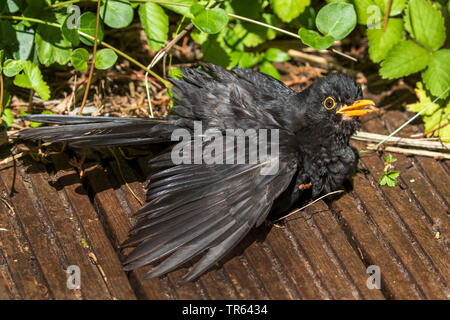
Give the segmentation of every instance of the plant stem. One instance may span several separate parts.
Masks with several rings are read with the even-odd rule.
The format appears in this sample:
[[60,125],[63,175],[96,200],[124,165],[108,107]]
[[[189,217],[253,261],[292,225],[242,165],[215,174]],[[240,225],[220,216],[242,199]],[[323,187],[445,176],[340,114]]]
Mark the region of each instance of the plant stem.
[[389,0],[387,6],[387,8],[384,20],[383,31],[382,30],[383,34],[386,30],[386,29],[388,22],[390,11],[392,3],[392,0]]
[[66,5],[71,4],[77,3],[82,1],[86,1],[84,0],[68,0],[70,1],[66,1],[55,4],[50,5],[48,8],[55,8]]
[[95,65],[95,58],[97,46],[99,22],[100,17],[99,16],[101,0],[97,0],[97,4],[96,21],[94,37],[93,52],[93,57],[92,57],[88,80],[81,105],[79,110],[78,115],[81,115],[87,100],[88,95],[91,82],[92,81],[93,73]]

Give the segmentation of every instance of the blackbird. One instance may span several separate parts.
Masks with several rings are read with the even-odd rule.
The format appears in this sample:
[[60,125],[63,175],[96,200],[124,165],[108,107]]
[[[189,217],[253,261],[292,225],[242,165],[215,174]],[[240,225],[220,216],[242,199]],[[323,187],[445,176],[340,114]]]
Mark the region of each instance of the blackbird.
[[[202,255],[180,282],[192,281],[224,257],[252,228],[257,227],[274,211],[284,212],[293,206],[306,191],[313,197],[339,189],[357,161],[348,139],[360,126],[359,117],[371,111],[374,102],[362,99],[362,88],[351,78],[342,74],[332,74],[318,80],[302,92],[296,92],[271,76],[248,69],[227,70],[212,64],[205,64],[200,68],[181,68],[182,77],[171,79],[174,106],[168,118],[138,118],[38,115],[27,116],[26,120],[59,125],[24,130],[18,136],[23,139],[41,139],[47,142],[66,142],[75,147],[132,146],[148,146],[155,143],[171,143],[170,147],[148,163],[154,172],[150,175],[146,198],[147,202],[135,215],[139,219],[130,232],[129,238],[122,246],[136,248],[124,259],[124,270],[131,270],[155,262],[161,262],[143,277],[153,278],[170,272],[196,256]],[[278,152],[268,152],[251,163],[212,163],[207,161],[174,163],[173,159],[175,144],[172,134],[177,130],[191,134],[182,146],[195,147],[195,139],[205,137],[204,133],[195,133],[195,121],[200,122],[204,130],[213,129],[217,137],[235,129],[271,130],[271,149]],[[236,146],[228,146],[223,142],[224,150],[215,149],[215,156],[228,156],[224,153],[236,150]],[[245,137],[247,143],[255,143],[258,147],[261,142],[253,133]],[[207,147],[213,139],[200,140],[200,147]],[[269,166],[277,169],[267,175],[262,172]],[[253,153],[245,150],[243,158],[248,159]],[[192,156],[188,155],[187,160],[193,160]]]

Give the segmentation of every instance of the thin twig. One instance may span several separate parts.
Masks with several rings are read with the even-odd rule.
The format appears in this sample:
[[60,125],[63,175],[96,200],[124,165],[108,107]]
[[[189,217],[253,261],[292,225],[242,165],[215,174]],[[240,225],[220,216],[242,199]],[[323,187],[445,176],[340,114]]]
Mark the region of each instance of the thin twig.
[[393,0],[389,0],[387,5],[387,9],[385,15],[384,21],[383,30],[382,32],[385,33],[388,22],[390,12],[392,1]]
[[[390,145],[399,146],[413,147],[426,149],[439,150],[450,150],[450,143],[445,143],[437,141],[430,141],[430,139],[419,139],[396,137],[391,137],[386,143]],[[385,135],[366,132],[359,131],[354,135],[351,138],[355,140],[370,142],[374,143],[385,140],[388,136]]]
[[[450,160],[450,154],[448,153],[438,152],[425,150],[417,149],[402,148],[398,147],[388,146],[383,149],[388,152],[404,154],[421,156],[430,157],[436,159],[443,159]],[[370,146],[366,147],[370,150],[377,150],[376,146]]]
[[95,64],[95,58],[97,45],[99,24],[100,15],[100,8],[101,0],[97,0],[97,6],[96,21],[94,37],[93,52],[90,69],[89,73],[88,80],[81,105],[79,110],[78,115],[81,115],[85,105],[88,96],[89,90],[93,75]]
[[124,177],[123,173],[121,168],[120,161],[114,150],[110,147],[108,147],[108,148],[114,157],[116,161],[118,167],[119,173],[120,174],[122,179],[126,186],[133,196],[139,203],[142,206],[144,203],[139,197],[131,188]]
[[286,215],[272,222],[277,222],[290,216],[301,211],[306,208],[321,200],[322,199],[331,195],[342,193],[345,191],[343,190],[338,190],[326,194],[320,197],[306,205],[293,211]]

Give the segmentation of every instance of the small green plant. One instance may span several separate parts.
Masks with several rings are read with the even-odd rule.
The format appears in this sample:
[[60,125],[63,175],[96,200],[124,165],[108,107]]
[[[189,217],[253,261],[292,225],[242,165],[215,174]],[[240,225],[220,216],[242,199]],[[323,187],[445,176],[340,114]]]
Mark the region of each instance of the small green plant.
[[394,167],[393,163],[397,161],[397,159],[393,158],[391,154],[387,154],[385,157],[384,168],[384,172],[379,181],[379,185],[382,186],[386,185],[390,187],[395,187],[398,181],[397,180],[398,176],[400,175],[398,171],[394,170],[393,171]]

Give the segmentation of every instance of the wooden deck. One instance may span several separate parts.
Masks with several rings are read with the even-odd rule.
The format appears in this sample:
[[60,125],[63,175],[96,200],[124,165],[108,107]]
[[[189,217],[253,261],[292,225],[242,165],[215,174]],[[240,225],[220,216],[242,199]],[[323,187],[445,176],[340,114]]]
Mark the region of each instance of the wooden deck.
[[[84,179],[80,180],[79,173],[70,165],[66,154],[52,154],[52,164],[45,165],[37,163],[26,157],[14,167],[11,163],[0,168],[0,299],[358,299],[448,299],[450,295],[449,281],[450,277],[449,258],[450,168],[449,163],[426,158],[397,155],[396,167],[401,173],[398,185],[394,188],[380,187],[377,182],[384,168],[382,157],[374,153],[363,153],[359,163],[359,173],[353,178],[354,188],[339,199],[329,204],[319,202],[278,227],[263,227],[253,232],[226,258],[221,266],[208,272],[195,282],[182,286],[175,285],[186,270],[181,269],[158,279],[141,281],[147,267],[127,274],[121,269],[119,244],[125,239],[132,222],[132,213],[141,206],[123,181],[116,162],[113,158],[86,170]],[[138,161],[121,162],[121,170],[129,186],[139,198],[144,199],[145,158]],[[406,119],[406,115],[398,111],[390,111],[381,119],[375,115],[367,117],[363,130],[386,134]],[[75,264],[81,268],[81,290],[69,290],[66,285],[67,277],[66,268]],[[366,268],[371,265],[378,265],[381,271],[381,290],[368,290]],[[410,126],[402,134],[411,134],[419,129]],[[8,149],[4,147],[1,158],[8,156]],[[351,142],[356,147],[363,147],[362,143]]]

